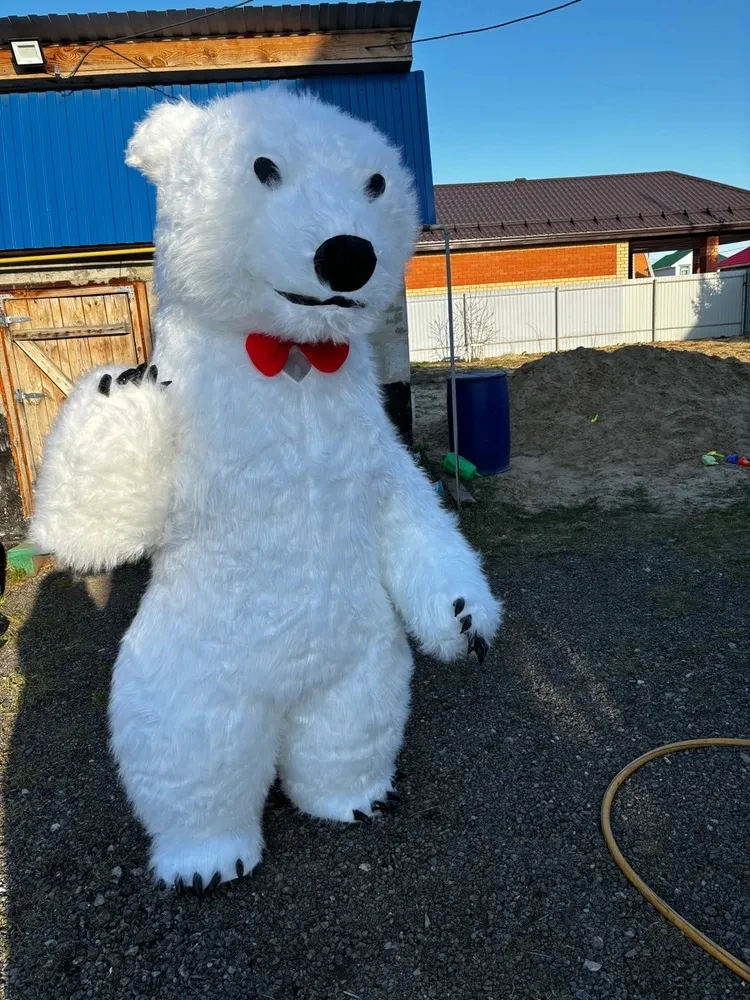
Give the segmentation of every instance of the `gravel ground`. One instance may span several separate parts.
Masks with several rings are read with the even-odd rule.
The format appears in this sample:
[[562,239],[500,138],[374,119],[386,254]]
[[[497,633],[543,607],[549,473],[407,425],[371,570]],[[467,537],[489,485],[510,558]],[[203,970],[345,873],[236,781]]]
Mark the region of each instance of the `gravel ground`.
[[[10,1000],[220,998],[407,1000],[710,1000],[748,995],[738,979],[682,937],[629,886],[609,857],[599,832],[598,809],[608,780],[634,756],[665,741],[699,736],[748,734],[750,631],[747,619],[750,585],[746,570],[704,554],[630,530],[602,552],[580,544],[580,532],[544,549],[545,526],[537,525],[533,550],[525,544],[490,558],[496,590],[507,599],[507,625],[482,669],[473,662],[449,667],[419,658],[414,684],[414,708],[402,757],[404,802],[399,813],[369,828],[329,826],[306,819],[277,801],[266,816],[267,858],[252,876],[201,905],[156,890],[146,880],[146,839],[124,802],[106,746],[105,693],[119,637],[138,604],[144,572],[117,572],[107,608],[100,611],[83,586],[55,572],[12,591],[4,605],[14,623],[0,662],[4,811],[5,999]],[[623,790],[616,806],[615,829],[627,857],[682,912],[740,957],[750,955],[749,755],[736,751],[703,751],[648,765]],[[732,547],[749,551],[746,538],[729,538]],[[471,514],[470,529],[479,531],[480,507]]]

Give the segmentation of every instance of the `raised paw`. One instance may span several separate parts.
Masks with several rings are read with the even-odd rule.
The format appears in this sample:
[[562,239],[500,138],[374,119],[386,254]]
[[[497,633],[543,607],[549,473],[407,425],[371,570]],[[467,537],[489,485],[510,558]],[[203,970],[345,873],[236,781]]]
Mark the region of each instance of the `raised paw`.
[[[127,369],[119,374],[114,382],[117,386],[122,387],[128,385],[139,385],[144,381],[154,384],[158,382],[158,369],[156,365],[149,366],[145,362],[136,367]],[[109,396],[113,385],[113,377],[110,373],[106,373],[100,379],[98,385],[98,392],[105,396]],[[160,383],[163,388],[171,385],[171,379]]]

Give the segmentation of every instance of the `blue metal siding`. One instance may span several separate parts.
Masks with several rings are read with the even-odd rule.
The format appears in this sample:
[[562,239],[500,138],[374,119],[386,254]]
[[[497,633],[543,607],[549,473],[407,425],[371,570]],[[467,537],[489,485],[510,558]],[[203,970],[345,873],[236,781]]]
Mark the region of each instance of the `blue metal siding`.
[[[3,140],[0,144],[0,251],[151,243],[155,218],[154,189],[135,171],[124,166],[124,151],[135,126],[153,103],[163,99],[162,94],[144,86],[93,90],[0,94],[0,118]],[[423,74],[418,73],[322,77],[289,81],[295,91],[310,91],[359,118],[372,122],[402,148],[405,161],[415,175],[423,222],[433,223],[435,214]],[[265,80],[160,87],[163,93],[200,102],[242,91],[270,86]]]

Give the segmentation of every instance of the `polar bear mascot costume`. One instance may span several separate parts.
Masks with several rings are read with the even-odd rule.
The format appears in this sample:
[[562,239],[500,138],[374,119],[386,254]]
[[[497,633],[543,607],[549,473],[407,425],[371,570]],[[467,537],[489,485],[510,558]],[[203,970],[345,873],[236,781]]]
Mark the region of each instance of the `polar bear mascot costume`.
[[36,543],[78,574],[100,572],[150,556],[151,581],[115,662],[110,704],[111,741],[125,788],[152,841],[152,872],[178,889],[202,892],[247,874],[261,861],[263,804],[277,773],[291,802],[314,817],[343,822],[366,822],[396,803],[395,766],[408,713],[412,659],[406,633],[412,634],[425,652],[446,661],[473,651],[481,663],[500,623],[501,606],[490,591],[478,559],[397,436],[383,407],[367,337],[400,289],[417,229],[416,194],[398,153],[375,128],[309,96],[276,87],[216,100],[207,106],[166,102],[155,106],[131,138],[126,159],[157,186],[156,278],[159,301],[153,364],[125,371],[97,369],[81,377],[50,435],[38,484],[33,533]]

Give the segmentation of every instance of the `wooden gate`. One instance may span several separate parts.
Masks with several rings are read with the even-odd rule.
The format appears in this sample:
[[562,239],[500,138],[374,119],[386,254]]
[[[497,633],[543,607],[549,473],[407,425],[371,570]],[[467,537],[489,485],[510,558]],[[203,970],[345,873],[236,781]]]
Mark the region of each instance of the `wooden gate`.
[[24,512],[28,516],[33,508],[33,491],[42,455],[44,440],[61,405],[82,373],[99,365],[111,365],[115,370],[133,366],[148,359],[152,350],[146,286],[139,282],[127,285],[15,290],[11,293],[0,292],[0,383]]

